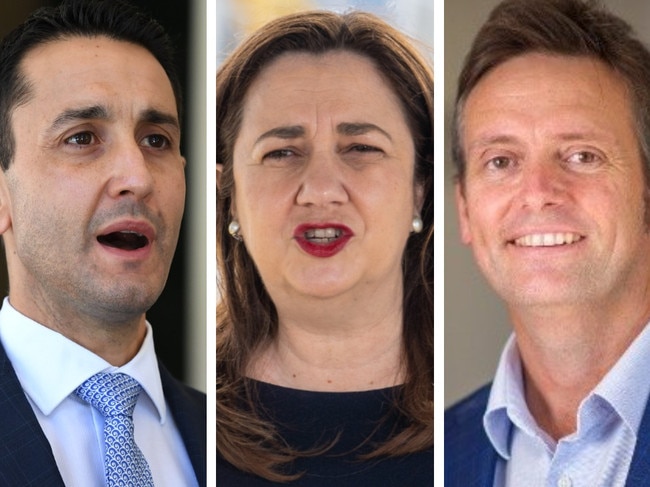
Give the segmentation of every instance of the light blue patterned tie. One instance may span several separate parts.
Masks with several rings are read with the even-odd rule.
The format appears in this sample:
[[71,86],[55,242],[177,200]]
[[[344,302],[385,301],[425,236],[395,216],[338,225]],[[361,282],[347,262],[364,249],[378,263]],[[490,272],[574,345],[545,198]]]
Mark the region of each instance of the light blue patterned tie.
[[104,470],[108,487],[148,487],[154,485],[149,465],[134,440],[133,410],[142,388],[136,380],[124,373],[98,373],[87,380],[76,389],[76,393],[81,399],[95,407],[105,418],[104,434],[106,450],[104,460]]

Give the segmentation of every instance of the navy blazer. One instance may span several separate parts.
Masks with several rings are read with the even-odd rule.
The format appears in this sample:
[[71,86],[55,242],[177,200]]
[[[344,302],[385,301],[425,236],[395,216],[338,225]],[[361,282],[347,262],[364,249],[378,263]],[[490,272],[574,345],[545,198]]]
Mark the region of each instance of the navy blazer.
[[[0,487],[37,487],[65,487],[59,472],[49,443],[41,428],[2,345],[0,343]],[[164,394],[185,445],[200,486],[205,487],[206,483],[206,400],[205,395],[184,385],[175,379],[171,375],[160,363],[159,365]]]
[[[498,455],[489,440],[483,427],[483,417],[487,404],[491,385],[486,385],[445,412],[445,487],[493,487],[495,470]],[[637,441],[626,483],[626,487],[650,486],[650,407],[647,403],[639,430]]]

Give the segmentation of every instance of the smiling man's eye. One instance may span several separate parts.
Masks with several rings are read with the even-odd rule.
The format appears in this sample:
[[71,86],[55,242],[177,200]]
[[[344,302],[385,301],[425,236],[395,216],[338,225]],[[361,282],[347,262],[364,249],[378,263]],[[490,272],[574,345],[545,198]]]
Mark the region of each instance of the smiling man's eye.
[[587,164],[595,162],[598,160],[598,156],[592,152],[586,151],[581,151],[574,154],[570,157],[570,161],[573,162]]
[[495,169],[505,169],[509,167],[511,165],[512,161],[510,158],[502,156],[498,156],[500,157],[495,157],[489,160],[488,163],[489,166]]

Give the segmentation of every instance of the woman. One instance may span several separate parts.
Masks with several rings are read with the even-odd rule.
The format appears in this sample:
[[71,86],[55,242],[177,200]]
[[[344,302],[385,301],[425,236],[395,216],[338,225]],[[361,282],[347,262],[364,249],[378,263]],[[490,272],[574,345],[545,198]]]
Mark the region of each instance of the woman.
[[217,312],[217,477],[220,486],[269,485],[286,482],[292,485],[433,485],[433,299],[432,295],[433,175],[433,79],[427,64],[402,34],[370,14],[311,12],[288,16],[269,23],[244,42],[224,63],[217,74],[217,125],[218,191],[217,242],[221,300]]

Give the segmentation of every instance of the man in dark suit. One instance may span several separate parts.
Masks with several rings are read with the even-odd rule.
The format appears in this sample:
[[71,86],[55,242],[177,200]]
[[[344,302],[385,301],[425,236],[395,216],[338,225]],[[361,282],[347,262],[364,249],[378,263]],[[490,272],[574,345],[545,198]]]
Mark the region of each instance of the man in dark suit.
[[500,297],[506,302],[514,332],[504,349],[494,381],[445,413],[445,484],[449,486],[592,486],[647,485],[650,474],[650,409],[647,404],[650,387],[650,228],[650,53],[632,34],[627,24],[595,4],[581,0],[506,0],[498,6],[477,35],[460,77],[453,129],[453,155],[457,171],[456,196],[462,240],[471,247],[479,267]]
[[205,486],[205,395],[176,382],[156,359],[152,330],[144,315],[164,288],[178,236],[185,198],[184,159],[180,152],[180,90],[168,37],[159,24],[126,4],[116,1],[69,0],[59,7],[39,10],[3,40],[0,51],[0,228],[6,252],[11,290],[0,311],[0,486],[112,485]]

